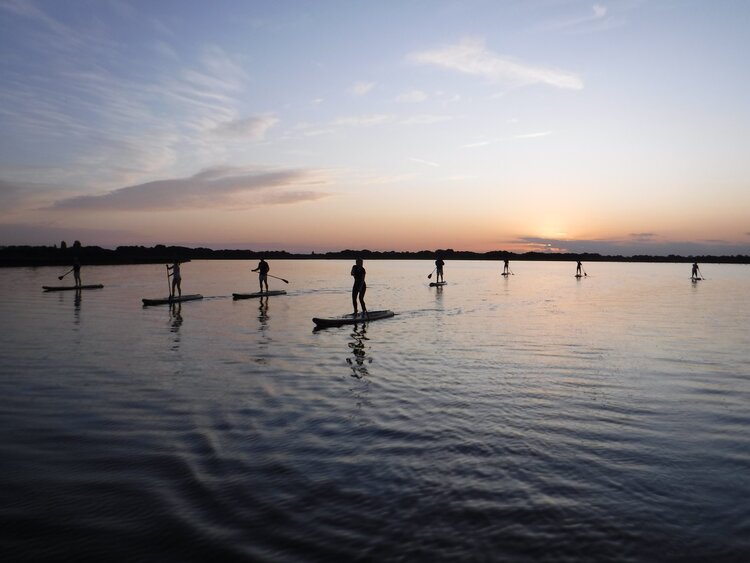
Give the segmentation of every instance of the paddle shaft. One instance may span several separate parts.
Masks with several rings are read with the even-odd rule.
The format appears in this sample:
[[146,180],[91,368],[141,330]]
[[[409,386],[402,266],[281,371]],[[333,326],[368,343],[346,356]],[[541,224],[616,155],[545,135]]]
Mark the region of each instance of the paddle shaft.
[[272,275],[268,274],[265,274],[269,277],[277,279],[281,281],[282,281],[287,284],[289,283],[288,280]]
[[169,297],[171,300],[173,296],[172,291],[172,287],[170,281],[170,277],[169,268],[167,264],[166,268],[168,287],[168,291]]

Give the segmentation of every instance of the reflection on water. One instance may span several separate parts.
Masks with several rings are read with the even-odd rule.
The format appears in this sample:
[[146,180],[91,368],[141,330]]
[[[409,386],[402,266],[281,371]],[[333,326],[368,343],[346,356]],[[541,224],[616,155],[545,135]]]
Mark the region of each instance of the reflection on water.
[[373,358],[367,358],[366,345],[368,340],[367,335],[367,324],[359,325],[355,324],[350,335],[352,340],[348,345],[354,358],[347,358],[347,362],[351,367],[352,371],[351,376],[357,378],[362,378],[368,376],[368,370],[366,364],[371,363]]
[[181,308],[183,303],[179,302],[169,304],[169,322],[170,332],[174,334],[171,350],[174,351],[179,351],[181,340],[180,332],[183,322],[182,312]]
[[79,289],[75,290],[74,303],[74,322],[76,325],[80,324],[80,311],[81,307],[82,291]]
[[[689,285],[683,264],[599,264],[585,283],[571,284],[571,263],[518,262],[513,284],[498,279],[498,263],[452,262],[450,285],[430,293],[424,286],[432,261],[373,261],[368,264],[368,305],[397,312],[394,319],[312,332],[312,317],[341,315],[350,308],[350,276],[339,260],[274,263],[301,287],[293,296],[256,302],[216,298],[188,303],[164,310],[141,307],[141,298],[163,291],[163,266],[98,267],[105,290],[85,296],[46,295],[38,289],[58,272],[54,268],[0,270],[0,428],[0,468],[0,539],[4,561],[59,561],[82,553],[87,560],[201,561],[474,560],[521,561],[745,561],[750,550],[750,411],[750,269],[712,265],[710,280]],[[246,276],[245,262],[193,261],[189,281],[202,295],[229,296]]]
[[260,330],[265,331],[268,327],[269,316],[268,312],[269,300],[269,296],[259,297],[259,303],[258,312],[259,310],[258,318],[260,321]]
[[175,333],[179,333],[180,328],[183,324],[182,309],[182,303],[179,302],[170,304],[169,308],[170,328],[171,332]]

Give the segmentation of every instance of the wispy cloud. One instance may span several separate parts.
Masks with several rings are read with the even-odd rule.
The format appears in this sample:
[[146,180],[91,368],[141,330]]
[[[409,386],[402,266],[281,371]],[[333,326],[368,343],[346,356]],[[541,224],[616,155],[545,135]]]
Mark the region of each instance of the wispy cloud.
[[447,115],[423,114],[406,117],[399,122],[405,125],[427,125],[449,121],[454,117]]
[[[222,157],[230,149],[221,140],[232,141],[234,137],[258,138],[273,125],[268,119],[243,121],[244,93],[249,78],[240,60],[215,45],[202,45],[193,59],[183,59],[172,46],[173,36],[162,26],[150,40],[137,47],[114,40],[109,25],[126,17],[134,21],[144,15],[120,2],[104,2],[99,9],[107,13],[94,25],[72,27],[44,3],[7,0],[0,3],[0,14],[21,28],[27,37],[16,57],[23,65],[14,64],[13,59],[4,68],[4,78],[0,85],[0,112],[6,132],[20,138],[55,144],[58,169],[41,180],[94,188],[115,187],[137,182],[173,167],[204,166]],[[139,56],[137,72],[121,72]]]
[[476,39],[466,39],[456,44],[430,50],[412,53],[407,57],[412,63],[435,66],[458,72],[512,85],[546,84],[558,88],[580,90],[584,86],[581,78],[575,74],[551,68],[524,63],[494,53],[485,47],[484,41]]
[[348,90],[349,93],[358,96],[363,96],[367,94],[375,87],[376,83],[372,82],[360,81],[352,85]]
[[70,189],[62,186],[24,181],[17,181],[5,179],[0,179],[0,217],[6,218],[20,211],[28,211],[44,206],[50,206],[54,200],[72,192]]
[[535,132],[515,135],[508,137],[491,139],[487,139],[462,145],[461,148],[466,149],[477,148],[512,140],[534,139],[546,137],[552,135],[552,131],[544,131],[542,132]]
[[215,132],[220,135],[255,141],[263,140],[267,131],[278,123],[279,119],[272,115],[262,115],[233,120],[228,121],[220,124],[215,128]]
[[544,22],[537,27],[544,31],[594,32],[601,31],[618,27],[624,24],[625,20],[620,17],[614,16],[609,8],[602,4],[595,4],[590,7],[586,13],[563,17]]
[[414,89],[402,93],[395,99],[399,102],[408,103],[416,103],[424,101],[427,99],[427,95],[421,90]]
[[655,233],[645,232],[643,233],[632,233],[629,235],[631,239],[640,242],[650,242],[656,239],[659,236]]
[[66,210],[88,210],[147,211],[173,209],[223,207],[233,203],[236,196],[267,190],[285,190],[279,193],[264,193],[252,203],[287,203],[319,198],[325,195],[319,192],[292,190],[287,192],[285,188],[298,188],[303,185],[322,185],[328,182],[327,174],[317,170],[270,170],[248,169],[224,166],[206,169],[190,177],[161,180],[125,187],[99,195],[86,195],[64,199],[55,203],[52,208]]

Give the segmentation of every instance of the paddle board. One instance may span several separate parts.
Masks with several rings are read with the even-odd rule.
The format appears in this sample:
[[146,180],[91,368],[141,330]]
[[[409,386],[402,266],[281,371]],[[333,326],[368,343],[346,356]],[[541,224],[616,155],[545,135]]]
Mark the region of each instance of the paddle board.
[[506,277],[512,274],[508,273],[501,273],[501,277],[502,276]]
[[448,284],[444,281],[442,282],[432,282],[428,285],[431,287],[440,287]]
[[90,289],[100,289],[104,287],[104,286],[100,284],[94,285],[70,286],[43,286],[43,290],[48,292],[55,291],[77,290]]
[[691,281],[694,282],[702,281],[705,278],[691,278]]
[[158,299],[142,299],[143,305],[146,306],[167,304],[176,303],[193,300],[203,299],[203,296],[199,294],[193,294],[191,295],[186,295],[162,298]]
[[578,274],[573,277],[577,278],[581,278],[586,276]]
[[282,295],[285,295],[287,292],[283,290],[273,290],[266,292],[242,293],[233,293],[233,300],[244,299],[262,297]]
[[356,317],[352,314],[344,315],[339,317],[325,318],[314,318],[312,319],[317,328],[335,327],[345,325],[362,323],[392,317],[396,314],[390,310],[380,310],[378,311],[369,311],[365,317],[362,313],[357,313]]

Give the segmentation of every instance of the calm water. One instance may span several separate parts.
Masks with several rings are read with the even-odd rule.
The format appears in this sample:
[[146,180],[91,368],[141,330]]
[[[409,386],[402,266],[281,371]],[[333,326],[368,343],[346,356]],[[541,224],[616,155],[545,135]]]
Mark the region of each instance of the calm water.
[[314,332],[311,317],[349,313],[350,261],[271,262],[271,273],[291,280],[289,286],[271,279],[271,287],[290,291],[287,296],[232,302],[232,291],[256,291],[255,262],[194,262],[183,265],[183,292],[207,296],[176,309],[141,307],[141,298],[167,294],[164,266],[83,267],[83,283],[104,283],[104,290],[47,294],[40,290],[66,268],[0,269],[0,549],[4,560],[196,561],[219,558],[253,561],[387,560],[625,561],[748,560],[750,545],[750,266],[704,265],[705,282],[690,283],[690,264],[585,264],[589,278],[574,280],[574,263],[511,263],[515,276],[502,280],[497,262],[448,262],[444,290],[427,287],[430,262],[368,262],[368,308],[396,310],[394,319]]

